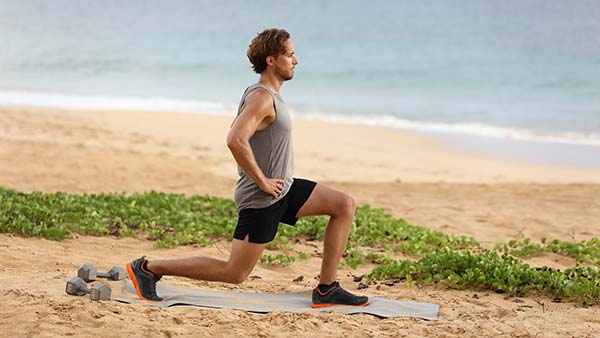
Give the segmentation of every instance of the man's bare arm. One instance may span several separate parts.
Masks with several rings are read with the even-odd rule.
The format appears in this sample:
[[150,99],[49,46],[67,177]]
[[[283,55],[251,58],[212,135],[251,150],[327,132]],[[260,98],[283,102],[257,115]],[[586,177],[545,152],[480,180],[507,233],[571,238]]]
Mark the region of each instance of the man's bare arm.
[[249,141],[255,132],[266,128],[273,122],[276,116],[273,106],[273,100],[271,95],[264,89],[256,89],[246,97],[244,105],[240,113],[236,118],[233,123],[227,138],[227,145],[236,161],[248,176],[256,182],[260,189],[276,198],[282,192],[284,181],[280,178],[267,178],[258,165],[251,147]]

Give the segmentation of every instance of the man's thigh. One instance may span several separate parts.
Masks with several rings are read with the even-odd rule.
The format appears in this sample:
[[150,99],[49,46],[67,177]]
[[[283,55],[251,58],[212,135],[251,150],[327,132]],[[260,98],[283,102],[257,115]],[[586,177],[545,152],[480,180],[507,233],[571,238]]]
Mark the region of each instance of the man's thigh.
[[320,183],[318,183],[315,187],[309,198],[300,209],[295,217],[299,218],[307,216],[326,215],[334,215],[338,210],[342,209],[352,198],[347,194]]

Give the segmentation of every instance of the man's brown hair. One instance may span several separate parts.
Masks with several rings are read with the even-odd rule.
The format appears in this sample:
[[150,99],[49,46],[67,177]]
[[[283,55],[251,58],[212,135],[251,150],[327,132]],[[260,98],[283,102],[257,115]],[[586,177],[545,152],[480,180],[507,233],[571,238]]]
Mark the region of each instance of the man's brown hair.
[[276,57],[286,53],[286,41],[290,38],[290,34],[282,29],[272,28],[270,29],[266,29],[261,32],[252,40],[247,52],[247,56],[252,65],[252,69],[257,73],[261,73],[266,69],[267,65],[266,59],[268,56],[272,56]]

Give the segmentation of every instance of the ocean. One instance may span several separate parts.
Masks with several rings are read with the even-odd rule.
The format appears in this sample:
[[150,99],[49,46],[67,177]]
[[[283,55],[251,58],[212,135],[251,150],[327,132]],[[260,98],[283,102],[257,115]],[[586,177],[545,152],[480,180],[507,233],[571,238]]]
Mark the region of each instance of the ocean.
[[497,1],[338,1],[206,1],[198,0],[162,1],[146,0],[110,1],[22,0],[0,2],[0,106],[19,106],[112,109],[166,110],[234,115],[244,88],[257,80],[245,55],[250,40],[262,29],[273,27],[286,28],[291,34],[299,60],[294,79],[283,86],[282,95],[295,115],[335,122],[374,125],[426,133],[584,146],[592,155],[600,153],[600,1],[515,0]]

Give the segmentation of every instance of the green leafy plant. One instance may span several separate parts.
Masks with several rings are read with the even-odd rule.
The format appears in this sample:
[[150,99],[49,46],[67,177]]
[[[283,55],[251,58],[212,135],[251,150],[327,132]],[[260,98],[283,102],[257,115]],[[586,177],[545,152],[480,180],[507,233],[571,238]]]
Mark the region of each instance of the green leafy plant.
[[522,296],[526,294],[531,290],[536,290],[556,299],[564,297],[587,305],[600,304],[600,273],[598,269],[590,267],[576,267],[563,272],[549,267],[533,268],[520,260],[505,253],[499,257],[496,251],[489,251],[479,254],[473,254],[470,250],[454,252],[446,250],[435,254],[428,254],[415,262],[407,260],[396,261],[388,260],[375,268],[368,277],[372,279],[382,279],[397,278],[422,284],[441,283],[453,288],[463,289],[467,287],[482,288]]
[[310,253],[306,253],[301,251],[299,252],[298,253],[298,259],[301,261],[305,261],[309,259],[310,259],[311,255]]
[[259,259],[261,263],[266,264],[275,264],[285,266],[291,265],[295,261],[295,257],[294,256],[282,254],[268,255],[263,254]]
[[344,256],[345,261],[346,265],[354,269],[360,265],[365,264],[364,255],[361,250],[353,248],[347,251],[346,252]]
[[[355,268],[367,262],[377,265],[367,277],[375,280],[390,279],[405,280],[409,285],[418,284],[441,283],[453,288],[483,288],[516,295],[524,295],[534,290],[558,299],[564,298],[590,305],[599,304],[600,276],[598,268],[580,266],[580,263],[600,264],[600,239],[594,238],[576,243],[557,240],[548,242],[544,238],[538,243],[526,238],[496,245],[495,250],[484,250],[473,237],[455,236],[411,224],[387,214],[383,209],[362,205],[357,210],[344,257],[345,266]],[[209,196],[170,194],[153,191],[128,195],[121,193],[75,195],[63,192],[51,193],[24,193],[0,187],[0,232],[61,240],[75,233],[99,236],[135,236],[152,240],[157,247],[168,247],[193,244],[210,245],[218,240],[230,240],[237,221],[237,214],[233,200]],[[322,240],[329,217],[307,217],[299,220],[296,226],[280,226],[280,230],[269,248],[291,250],[298,241]],[[551,252],[575,258],[577,266],[562,272],[556,269],[531,267],[518,258],[530,256]],[[260,261],[267,264],[291,265],[297,258],[288,254],[262,255]],[[392,258],[393,253],[407,254],[412,259],[398,260]],[[298,252],[298,260],[310,259],[309,254]],[[371,248],[381,253],[364,253],[361,248]]]
[[496,244],[495,249],[515,256],[527,258],[547,252],[555,253],[570,257],[575,258],[577,263],[588,263],[600,265],[600,238],[594,238],[577,242],[568,242],[555,239],[548,244],[546,238],[542,238],[539,243],[531,241],[528,237],[520,240],[511,240],[505,244]]
[[187,196],[180,194],[166,194],[153,191],[141,194],[137,193],[129,196],[114,193],[106,194],[74,195],[60,192],[48,194],[37,192],[27,194],[0,187],[0,231],[29,236],[34,236],[57,240],[61,240],[73,233],[93,235],[133,236],[139,234],[145,234],[147,238],[154,241],[157,247],[168,247],[177,245],[194,244],[206,245],[222,238],[230,238],[234,228],[237,214],[232,200],[208,196]]

